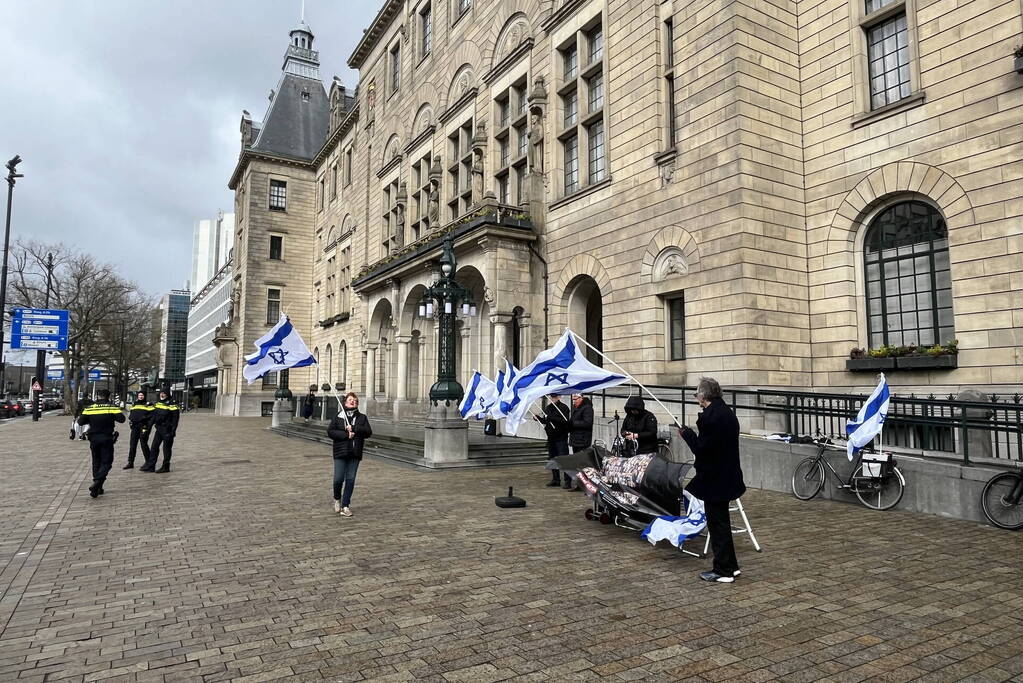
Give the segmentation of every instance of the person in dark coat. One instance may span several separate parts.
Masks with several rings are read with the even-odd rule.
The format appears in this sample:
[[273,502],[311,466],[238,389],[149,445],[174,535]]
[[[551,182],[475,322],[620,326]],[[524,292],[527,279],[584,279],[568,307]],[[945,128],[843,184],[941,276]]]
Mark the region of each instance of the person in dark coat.
[[117,435],[115,431],[116,423],[124,423],[125,414],[117,407],[110,403],[110,390],[102,389],[97,394],[98,400],[84,408],[77,420],[78,425],[90,427],[87,434],[91,452],[93,483],[89,488],[91,498],[104,494],[103,485],[114,461],[114,445]]
[[130,444],[127,465],[122,469],[133,469],[137,450],[140,445],[145,462],[150,458],[149,435],[151,430],[155,409],[152,403],[148,402],[145,391],[139,391],[136,396],[136,400],[129,412],[128,419],[130,427]]
[[552,487],[561,485],[561,475],[554,458],[569,454],[568,443],[570,409],[560,401],[560,396],[556,394],[550,394],[548,404],[544,407],[542,416],[534,416],[534,419],[542,423],[547,437],[548,457],[547,469],[552,470],[552,480],[546,485]]
[[[155,434],[150,450],[150,456],[139,471],[165,473],[171,471],[169,466],[172,456],[172,450],[180,417],[180,408],[167,391],[161,390],[153,412],[153,426]],[[160,449],[163,445],[163,461],[160,469],[155,469],[156,462],[160,455]]]
[[315,398],[315,394],[310,392],[305,397],[302,409],[302,416],[305,420],[308,423],[312,417]]
[[[581,394],[572,394],[572,407],[569,420],[569,444],[573,454],[591,446],[593,439],[594,412],[590,399]],[[563,485],[564,489],[581,490],[574,478],[578,472],[573,470],[566,470],[562,472],[564,481]]]
[[367,417],[358,410],[359,400],[355,392],[350,392],[345,396],[343,409],[331,420],[326,432],[333,441],[333,495],[335,512],[347,517],[353,516],[350,505],[358,468],[362,458],[365,440],[373,434]]
[[680,428],[680,434],[695,456],[694,468],[697,473],[685,488],[689,493],[704,501],[711,546],[714,556],[712,571],[701,572],[700,578],[706,581],[731,583],[740,572],[734,548],[729,511],[730,501],[740,498],[746,492],[739,460],[739,422],[734,413],[724,401],[719,383],[712,378],[701,378],[695,395],[703,410],[697,420],[698,433],[687,427]]
[[641,396],[633,396],[627,399],[625,407],[626,416],[622,424],[621,434],[623,438],[633,440],[637,446],[635,454],[657,453],[657,421],[655,416],[645,409],[645,404]]

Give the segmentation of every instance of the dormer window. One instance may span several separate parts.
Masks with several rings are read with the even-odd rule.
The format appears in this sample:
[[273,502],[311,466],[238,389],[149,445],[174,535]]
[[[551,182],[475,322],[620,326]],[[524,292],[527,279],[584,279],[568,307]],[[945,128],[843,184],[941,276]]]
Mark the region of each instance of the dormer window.
[[309,101],[311,96],[309,91],[304,91],[301,93],[301,97],[303,101]]

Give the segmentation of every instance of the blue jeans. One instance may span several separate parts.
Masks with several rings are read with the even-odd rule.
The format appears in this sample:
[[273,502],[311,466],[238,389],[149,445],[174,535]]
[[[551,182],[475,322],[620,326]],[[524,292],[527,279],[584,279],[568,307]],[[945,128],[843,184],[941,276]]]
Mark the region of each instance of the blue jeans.
[[356,475],[360,461],[351,457],[350,459],[334,458],[333,496],[334,500],[341,500],[342,507],[349,507],[354,487]]

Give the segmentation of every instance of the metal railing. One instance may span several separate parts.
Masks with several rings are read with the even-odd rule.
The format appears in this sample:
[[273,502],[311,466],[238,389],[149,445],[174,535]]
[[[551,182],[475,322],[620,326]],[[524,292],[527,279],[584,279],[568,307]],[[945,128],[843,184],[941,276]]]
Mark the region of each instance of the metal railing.
[[[990,395],[988,401],[962,401],[951,395],[943,398],[892,395],[889,411],[882,434],[882,443],[889,447],[917,451],[924,455],[957,455],[968,465],[971,458],[1023,462],[1023,396],[1017,393],[1010,396]],[[758,429],[795,435],[844,435],[846,423],[857,414],[867,395],[860,395],[771,390],[723,389],[724,399],[739,415],[743,430]],[[647,385],[645,393],[638,385],[627,384],[600,392],[592,397],[605,418],[620,408],[630,395],[644,396],[647,409],[657,412],[661,409],[649,396],[655,396],[681,420],[693,425],[700,409],[695,397],[695,387]]]

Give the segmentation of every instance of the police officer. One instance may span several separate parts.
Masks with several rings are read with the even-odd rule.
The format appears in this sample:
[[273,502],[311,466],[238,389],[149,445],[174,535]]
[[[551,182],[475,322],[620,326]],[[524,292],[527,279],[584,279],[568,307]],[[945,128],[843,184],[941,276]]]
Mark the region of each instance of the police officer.
[[110,403],[110,390],[102,389],[97,394],[99,400],[83,409],[77,424],[89,427],[87,435],[91,450],[92,460],[93,486],[89,487],[90,496],[94,498],[104,493],[103,484],[113,464],[114,454],[114,444],[116,440],[115,423],[123,423],[126,417],[119,408]]
[[[152,424],[155,430],[155,435],[150,450],[150,456],[140,471],[150,472],[165,473],[170,471],[169,464],[171,460],[173,443],[180,415],[180,408],[169,395],[168,391],[160,390],[159,398],[154,407]],[[163,463],[159,469],[154,470],[156,462],[159,457],[161,443],[163,447]]]
[[139,391],[136,396],[136,400],[131,409],[128,416],[130,427],[130,447],[127,465],[122,469],[130,469],[134,468],[137,447],[141,445],[144,461],[148,462],[150,458],[149,436],[155,409],[152,403],[148,402],[144,391]]

